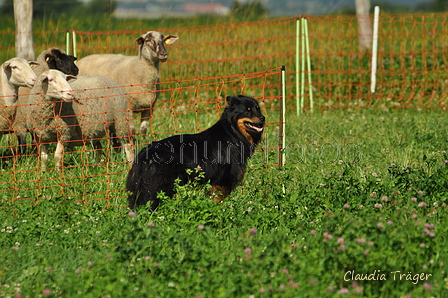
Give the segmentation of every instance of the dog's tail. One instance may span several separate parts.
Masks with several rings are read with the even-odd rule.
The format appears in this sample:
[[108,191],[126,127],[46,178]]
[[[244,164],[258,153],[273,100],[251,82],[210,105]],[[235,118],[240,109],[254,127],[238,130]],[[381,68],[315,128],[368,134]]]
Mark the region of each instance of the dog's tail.
[[128,205],[130,209],[133,209],[138,206],[141,205],[141,201],[145,199],[143,194],[143,196],[142,197],[142,191],[140,187],[139,186],[142,182],[140,177],[135,173],[139,171],[139,169],[136,169],[141,166],[137,164],[133,164],[133,165],[128,175],[126,185],[127,190],[131,192],[129,196],[128,197]]
[[174,193],[173,188],[173,182],[176,177],[174,174],[170,175],[170,170],[173,166],[172,162],[174,158],[173,147],[169,141],[164,142],[154,142],[142,149],[136,157],[127,178],[126,187],[131,193],[128,198],[129,206],[132,210],[136,207],[144,205],[150,201],[152,211],[158,207],[160,200],[157,195],[161,191],[171,198]]

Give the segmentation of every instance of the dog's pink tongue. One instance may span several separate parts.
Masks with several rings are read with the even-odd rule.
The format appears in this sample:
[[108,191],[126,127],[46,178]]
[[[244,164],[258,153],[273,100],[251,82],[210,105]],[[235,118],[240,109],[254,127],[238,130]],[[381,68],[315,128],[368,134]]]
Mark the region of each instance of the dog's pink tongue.
[[259,132],[263,131],[263,127],[258,127],[254,125],[250,125],[250,127]]

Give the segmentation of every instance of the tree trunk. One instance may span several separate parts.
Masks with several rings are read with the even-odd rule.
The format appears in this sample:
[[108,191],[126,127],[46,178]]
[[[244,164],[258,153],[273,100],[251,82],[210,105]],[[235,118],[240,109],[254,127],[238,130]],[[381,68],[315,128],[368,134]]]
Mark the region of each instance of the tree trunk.
[[35,58],[34,50],[33,46],[32,25],[32,0],[14,0],[14,12],[16,32],[16,56],[30,60],[34,60]]
[[370,4],[370,0],[355,0],[357,17],[358,22],[359,42],[359,47],[360,51],[369,50],[372,48],[372,32],[369,11],[371,6]]

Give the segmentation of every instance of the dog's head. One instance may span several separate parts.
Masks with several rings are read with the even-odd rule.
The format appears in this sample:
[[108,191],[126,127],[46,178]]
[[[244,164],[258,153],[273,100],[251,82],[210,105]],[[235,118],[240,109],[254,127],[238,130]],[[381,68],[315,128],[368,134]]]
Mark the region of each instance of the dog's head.
[[242,95],[236,96],[227,96],[227,102],[228,104],[222,116],[230,120],[236,129],[252,144],[256,144],[260,141],[265,122],[265,118],[262,114],[258,102],[254,98]]

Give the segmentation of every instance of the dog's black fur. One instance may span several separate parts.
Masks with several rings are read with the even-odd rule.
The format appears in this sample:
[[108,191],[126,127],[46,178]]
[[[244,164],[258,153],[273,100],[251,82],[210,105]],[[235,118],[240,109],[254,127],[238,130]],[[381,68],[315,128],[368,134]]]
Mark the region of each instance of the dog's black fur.
[[174,195],[174,179],[180,179],[182,185],[197,176],[197,171],[187,175],[187,169],[194,169],[199,167],[204,173],[205,177],[199,181],[203,184],[208,183],[212,185],[212,191],[219,193],[217,201],[224,199],[242,180],[245,173],[247,161],[253,153],[255,146],[260,142],[265,119],[260,110],[259,104],[254,98],[242,95],[227,97],[227,105],[218,122],[208,129],[197,134],[176,135],[152,143],[139,152],[127,177],[127,190],[131,192],[128,198],[129,208],[133,209],[150,202],[150,207],[154,210],[159,205],[158,192],[163,191],[169,198]]

